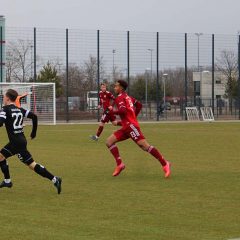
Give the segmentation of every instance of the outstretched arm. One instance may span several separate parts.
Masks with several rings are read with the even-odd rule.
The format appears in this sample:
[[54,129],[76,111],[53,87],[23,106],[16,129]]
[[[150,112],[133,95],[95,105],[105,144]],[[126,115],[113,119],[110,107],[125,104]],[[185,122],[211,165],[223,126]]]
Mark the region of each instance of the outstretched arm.
[[31,135],[30,135],[33,140],[36,136],[38,124],[38,119],[37,115],[31,112],[29,112],[27,116],[27,118],[32,119],[32,130]]

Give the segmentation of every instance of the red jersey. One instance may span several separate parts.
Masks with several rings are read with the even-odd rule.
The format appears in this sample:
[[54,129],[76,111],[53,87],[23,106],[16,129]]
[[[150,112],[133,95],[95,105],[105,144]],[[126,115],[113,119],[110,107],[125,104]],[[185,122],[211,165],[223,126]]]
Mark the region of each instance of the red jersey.
[[100,102],[100,106],[102,106],[104,111],[105,110],[110,106],[111,99],[112,100],[113,100],[114,102],[115,98],[111,92],[107,91],[104,92],[100,91],[99,94]]
[[142,106],[141,102],[140,102],[131,96],[128,97],[130,97],[132,101],[134,106],[135,112],[136,118],[140,112],[142,108]]
[[138,124],[137,118],[135,112],[134,104],[133,100],[135,100],[135,99],[129,96],[128,96],[126,92],[122,92],[122,93],[118,95],[119,96],[115,99],[115,103],[118,110],[117,111],[113,111],[113,113],[120,116],[123,128],[127,128],[130,124],[132,124],[137,127],[139,127],[139,122]]

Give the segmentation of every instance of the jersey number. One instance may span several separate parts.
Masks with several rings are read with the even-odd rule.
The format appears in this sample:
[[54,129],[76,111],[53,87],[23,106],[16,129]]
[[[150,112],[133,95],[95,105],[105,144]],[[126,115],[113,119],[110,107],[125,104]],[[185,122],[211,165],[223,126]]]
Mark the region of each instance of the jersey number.
[[14,120],[13,127],[15,130],[18,129],[22,129],[23,119],[23,114],[21,113],[12,113],[12,116]]

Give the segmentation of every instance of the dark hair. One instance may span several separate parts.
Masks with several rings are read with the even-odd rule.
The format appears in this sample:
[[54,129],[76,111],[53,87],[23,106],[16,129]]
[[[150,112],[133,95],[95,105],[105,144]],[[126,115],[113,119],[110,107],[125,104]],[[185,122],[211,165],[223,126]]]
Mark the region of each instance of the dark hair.
[[15,102],[15,100],[16,100],[18,96],[18,92],[12,89],[8,89],[5,95],[13,102]]
[[103,86],[107,86],[107,84],[103,82],[99,85]]
[[128,83],[126,81],[122,80],[118,80],[117,83],[119,83],[119,84],[125,91],[127,89],[128,85]]

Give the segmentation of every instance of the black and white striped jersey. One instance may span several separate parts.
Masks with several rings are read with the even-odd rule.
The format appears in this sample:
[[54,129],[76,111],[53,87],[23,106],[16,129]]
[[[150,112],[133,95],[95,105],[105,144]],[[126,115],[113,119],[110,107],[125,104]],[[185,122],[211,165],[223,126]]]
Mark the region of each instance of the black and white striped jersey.
[[26,142],[26,139],[24,135],[23,125],[23,121],[24,117],[28,117],[29,111],[25,110],[26,109],[16,107],[14,104],[10,104],[3,107],[0,113],[0,123],[1,125],[5,124],[5,125],[10,143],[14,143],[19,144],[21,141],[21,143]]

